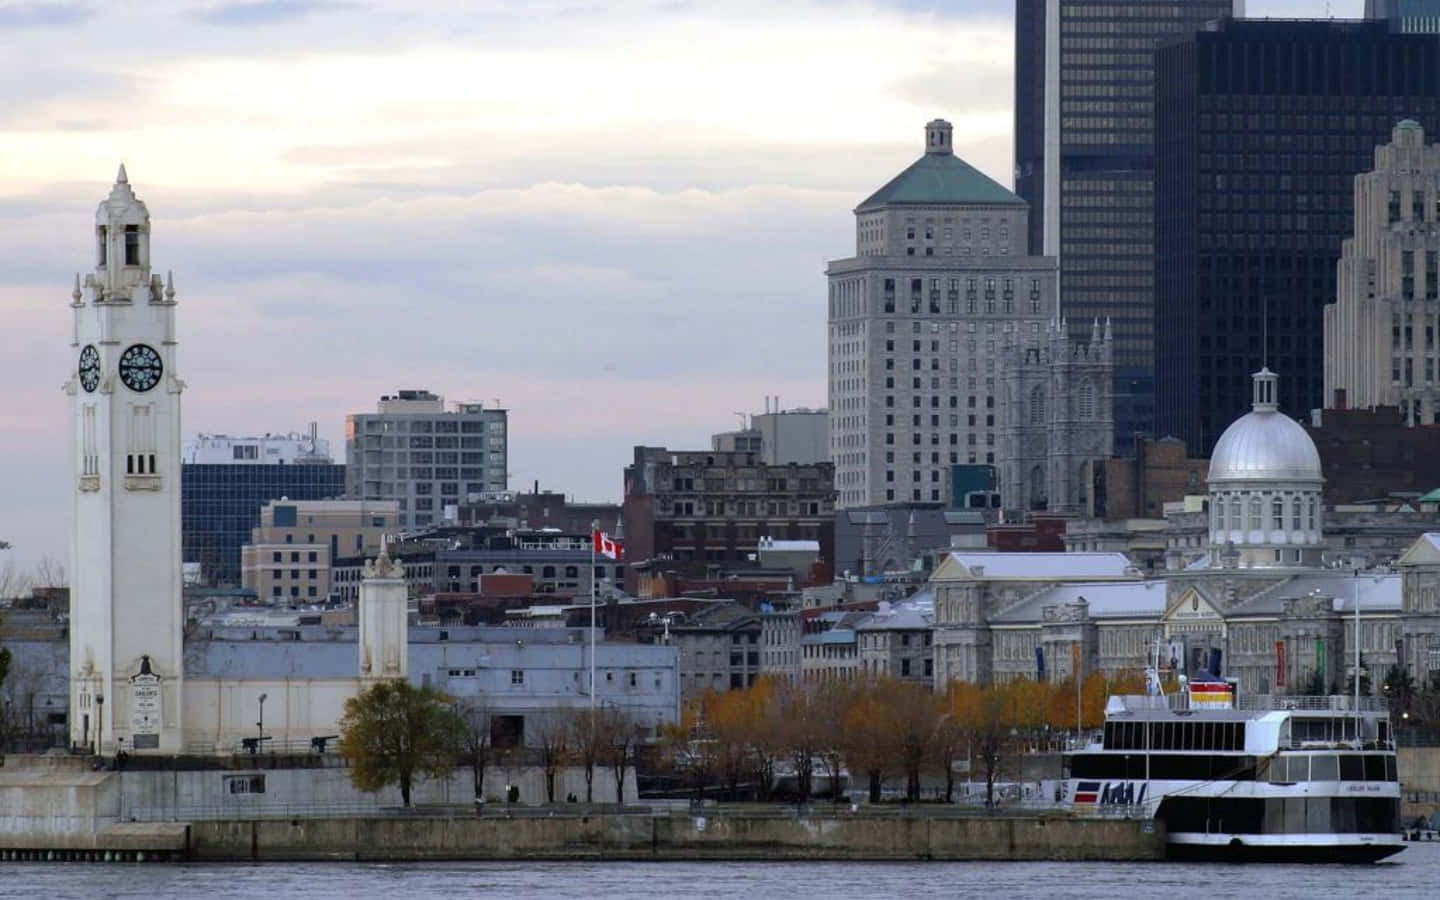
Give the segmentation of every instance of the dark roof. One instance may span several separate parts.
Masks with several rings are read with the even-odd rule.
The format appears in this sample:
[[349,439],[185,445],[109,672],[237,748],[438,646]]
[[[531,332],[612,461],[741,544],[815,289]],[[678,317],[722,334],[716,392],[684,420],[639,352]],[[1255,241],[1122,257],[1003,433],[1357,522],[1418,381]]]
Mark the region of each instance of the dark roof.
[[963,204],[1026,205],[1022,198],[951,153],[926,153],[858,206],[857,212],[889,205],[959,205]]

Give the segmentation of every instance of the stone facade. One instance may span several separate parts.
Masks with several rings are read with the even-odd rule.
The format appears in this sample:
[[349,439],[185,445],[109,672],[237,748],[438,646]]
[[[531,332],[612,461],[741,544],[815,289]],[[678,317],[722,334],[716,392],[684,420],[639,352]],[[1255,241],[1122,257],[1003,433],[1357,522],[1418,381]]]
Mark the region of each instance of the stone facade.
[[1056,259],[1025,254],[1028,208],[1021,199],[954,156],[951,124],[938,120],[927,124],[925,155],[856,208],[856,255],[829,264],[828,345],[830,452],[836,466],[837,505],[848,507],[903,501],[948,502],[950,465],[998,464],[1005,416],[1002,389],[1008,350],[1014,347],[1042,347],[1044,328],[1057,311]]
[[1004,379],[1005,424],[1002,443],[1001,503],[1007,511],[1044,510],[1054,513],[1078,513],[1087,509],[1091,495],[1092,464],[1109,458],[1113,451],[1113,414],[1112,410],[1113,342],[1109,326],[1094,321],[1089,344],[1070,341],[1066,322],[1057,319],[1047,324],[1045,343],[1031,346],[1010,345]]
[[933,595],[917,596],[898,605],[883,603],[878,611],[856,625],[855,631],[861,671],[870,677],[889,678],[928,685],[933,684]]
[[801,674],[800,653],[800,641],[802,634],[801,614],[799,610],[770,610],[761,613],[761,673],[779,678],[791,683],[798,682]]
[[122,164],[109,194],[99,205],[94,219],[94,267],[83,279],[77,274],[71,295],[70,376],[64,387],[69,405],[71,482],[68,486],[73,506],[70,613],[70,744],[108,754],[123,746],[138,752],[178,753],[183,747],[184,674],[182,665],[181,534],[181,396],[186,384],[178,377],[174,281],[151,272],[151,225],[147,207],[133,192]]
[[1394,126],[1391,143],[1376,148],[1374,170],[1355,176],[1354,232],[1342,245],[1336,302],[1325,307],[1325,403],[1340,408],[1399,407],[1409,425],[1440,423],[1440,397],[1436,369],[1440,356],[1434,336],[1440,320],[1436,307],[1440,291],[1440,145],[1426,145],[1424,131],[1417,122],[1407,119]]

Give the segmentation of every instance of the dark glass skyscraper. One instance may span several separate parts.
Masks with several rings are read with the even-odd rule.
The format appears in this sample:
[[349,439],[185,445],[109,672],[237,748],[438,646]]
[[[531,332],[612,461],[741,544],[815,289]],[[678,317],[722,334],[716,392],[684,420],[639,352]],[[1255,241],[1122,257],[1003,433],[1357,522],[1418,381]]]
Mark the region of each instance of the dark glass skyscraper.
[[1289,416],[1304,417],[1323,400],[1323,307],[1336,297],[1336,263],[1352,228],[1353,178],[1372,167],[1375,146],[1387,142],[1398,119],[1415,118],[1429,131],[1440,127],[1440,41],[1433,35],[1394,33],[1382,21],[1231,21],[1157,52],[1155,200],[1157,431],[1185,439],[1192,453],[1206,455],[1226,425],[1250,407],[1251,373],[1266,363],[1280,374],[1280,405]]
[[181,468],[182,558],[185,563],[200,563],[202,577],[213,583],[240,583],[240,547],[249,541],[252,529],[259,524],[261,506],[267,501],[285,498],[292,500],[318,500],[344,496],[346,466],[342,464],[320,463],[236,465],[186,463]]
[[1231,14],[1237,0],[1016,0],[1015,127],[1016,192],[1031,204],[1029,253],[1059,256],[1061,309],[1079,340],[1089,333],[1094,318],[1113,321],[1115,365],[1114,412],[1117,451],[1130,448],[1135,432],[1151,433],[1153,416],[1153,215],[1154,49],[1159,41],[1185,35]]

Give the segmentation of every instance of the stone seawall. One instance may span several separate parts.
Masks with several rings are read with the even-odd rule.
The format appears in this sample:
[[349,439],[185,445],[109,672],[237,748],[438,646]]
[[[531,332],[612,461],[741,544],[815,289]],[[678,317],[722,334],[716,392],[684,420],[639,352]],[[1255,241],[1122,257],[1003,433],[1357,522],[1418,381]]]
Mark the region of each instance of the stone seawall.
[[1021,817],[873,816],[838,813],[805,815],[726,814],[721,816],[624,814],[505,817],[500,814],[438,818],[411,817],[204,821],[191,823],[189,856],[197,860],[529,860],[554,859],[679,860],[1153,860],[1164,859],[1164,827],[1152,821]]

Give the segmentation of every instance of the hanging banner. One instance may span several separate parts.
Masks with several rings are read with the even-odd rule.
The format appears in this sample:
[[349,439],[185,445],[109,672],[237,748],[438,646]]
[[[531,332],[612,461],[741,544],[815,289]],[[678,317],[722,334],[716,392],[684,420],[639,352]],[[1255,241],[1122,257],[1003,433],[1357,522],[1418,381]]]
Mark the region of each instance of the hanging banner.
[[1276,688],[1284,688],[1286,684],[1286,670],[1285,643],[1282,641],[1276,641],[1275,646],[1275,652],[1276,666],[1274,682]]
[[1326,661],[1326,643],[1324,638],[1318,638],[1316,641],[1315,653],[1316,661],[1316,672],[1318,672],[1323,682],[1329,682]]

